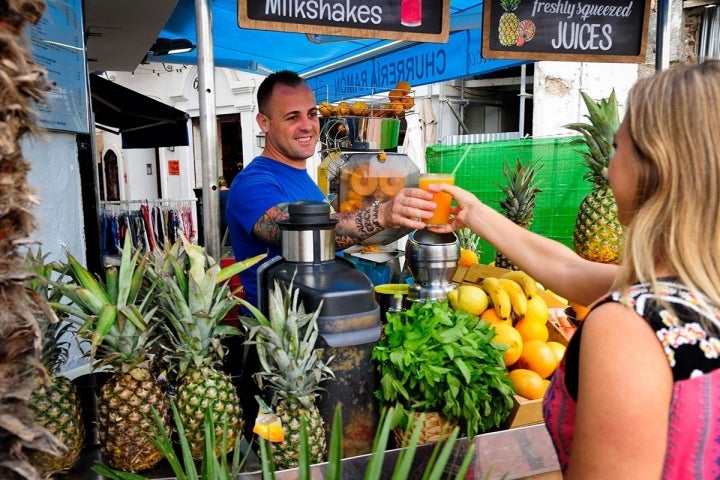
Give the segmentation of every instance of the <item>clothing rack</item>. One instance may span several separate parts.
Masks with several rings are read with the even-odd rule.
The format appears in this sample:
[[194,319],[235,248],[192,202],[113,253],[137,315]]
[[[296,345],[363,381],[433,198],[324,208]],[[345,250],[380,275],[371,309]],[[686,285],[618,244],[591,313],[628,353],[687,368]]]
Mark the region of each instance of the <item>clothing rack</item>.
[[102,232],[101,239],[103,256],[119,256],[125,233],[129,232],[134,246],[142,251],[153,251],[167,240],[172,244],[179,239],[181,233],[193,243],[196,239],[197,233],[195,207],[197,199],[147,199],[141,200],[101,201],[101,216]]

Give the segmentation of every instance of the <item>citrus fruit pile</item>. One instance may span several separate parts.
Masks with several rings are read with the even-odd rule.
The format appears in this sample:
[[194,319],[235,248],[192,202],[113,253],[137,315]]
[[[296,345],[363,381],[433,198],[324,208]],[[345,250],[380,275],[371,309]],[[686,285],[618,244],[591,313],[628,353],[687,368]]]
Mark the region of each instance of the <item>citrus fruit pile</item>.
[[343,101],[333,104],[328,101],[322,101],[318,106],[319,113],[322,117],[355,116],[367,116],[391,118],[399,118],[414,107],[414,98],[410,83],[404,80],[397,82],[395,87],[388,92],[387,98],[378,98],[377,101],[373,100],[366,101],[358,100],[353,102]]
[[492,325],[497,333],[492,342],[507,346],[503,356],[508,373],[517,394],[531,400],[542,398],[549,383],[549,379],[558,366],[565,352],[565,344],[549,340],[550,333],[548,327],[549,309],[542,295],[538,293],[540,287],[530,276],[520,271],[509,272],[498,278],[490,277],[483,279],[479,285],[464,284],[449,292],[448,299],[452,308],[463,310],[479,317]]

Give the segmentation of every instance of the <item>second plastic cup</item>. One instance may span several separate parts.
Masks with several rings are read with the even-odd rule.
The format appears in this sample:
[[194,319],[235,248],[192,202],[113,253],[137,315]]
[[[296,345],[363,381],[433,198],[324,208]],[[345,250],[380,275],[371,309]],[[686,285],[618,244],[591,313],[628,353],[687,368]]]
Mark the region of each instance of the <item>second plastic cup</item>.
[[[450,210],[452,197],[450,194],[443,192],[433,192],[433,200],[437,205],[432,218],[426,220],[426,225],[433,226],[446,225],[449,221]],[[436,183],[444,183],[454,185],[455,175],[451,173],[425,173],[420,175],[419,182],[419,188],[429,191],[428,185]]]

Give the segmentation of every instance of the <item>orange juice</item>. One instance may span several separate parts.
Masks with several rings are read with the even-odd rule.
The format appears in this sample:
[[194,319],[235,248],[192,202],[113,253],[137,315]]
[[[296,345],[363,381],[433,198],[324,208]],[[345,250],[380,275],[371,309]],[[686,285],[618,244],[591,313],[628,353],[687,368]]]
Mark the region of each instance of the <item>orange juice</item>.
[[[449,219],[452,196],[444,192],[433,192],[433,200],[437,205],[433,217],[425,221],[429,226],[444,225],[448,223]],[[419,189],[428,190],[428,185],[436,183],[444,183],[454,185],[455,175],[450,173],[426,173],[420,175],[419,182]]]

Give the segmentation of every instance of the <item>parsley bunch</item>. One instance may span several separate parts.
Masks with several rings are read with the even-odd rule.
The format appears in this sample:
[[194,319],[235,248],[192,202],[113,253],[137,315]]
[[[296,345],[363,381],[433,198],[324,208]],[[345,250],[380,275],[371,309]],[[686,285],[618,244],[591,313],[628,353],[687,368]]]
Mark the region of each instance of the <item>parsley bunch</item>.
[[388,313],[384,336],[373,349],[372,358],[379,372],[381,389],[374,393],[385,405],[395,404],[409,411],[438,412],[450,421],[458,420],[466,429],[468,438],[502,425],[512,409],[514,391],[503,360],[504,345],[491,342],[496,333],[490,324],[466,312],[453,310],[447,302],[428,301],[424,303],[415,302],[407,311]]

